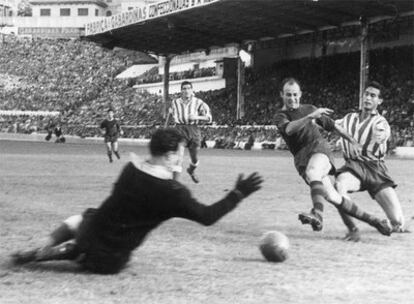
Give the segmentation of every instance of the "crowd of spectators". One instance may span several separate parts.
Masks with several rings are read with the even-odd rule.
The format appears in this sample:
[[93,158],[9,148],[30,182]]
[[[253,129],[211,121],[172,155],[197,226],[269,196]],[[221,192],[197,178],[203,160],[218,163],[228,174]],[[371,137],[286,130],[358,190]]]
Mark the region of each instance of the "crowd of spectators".
[[[117,119],[124,125],[125,137],[148,138],[153,129],[162,124],[164,106],[160,96],[138,91],[132,88],[134,81],[115,79],[117,75],[137,62],[143,63],[146,59],[141,53],[118,49],[108,50],[88,42],[76,40],[56,40],[20,38],[13,36],[5,36],[0,49],[0,79],[7,79],[7,86],[0,81],[0,110],[27,110],[60,111],[60,120],[67,134],[86,136],[100,136],[96,126],[105,116],[108,108],[114,109]],[[303,92],[302,102],[332,108],[338,117],[358,107],[359,76],[359,53],[348,53],[319,58],[311,58],[281,61],[261,71],[246,70],[245,99],[245,117],[240,120],[235,120],[236,106],[236,91],[234,87],[213,91],[199,92],[195,94],[210,105],[214,120],[213,126],[205,126],[205,140],[214,140],[224,147],[238,147],[238,142],[275,142],[279,138],[277,130],[273,126],[273,115],[282,106],[278,86],[284,77],[295,76],[301,81]],[[384,83],[384,102],[380,110],[392,126],[392,146],[413,144],[414,122],[414,46],[377,49],[370,52],[370,77]],[[0,119],[0,130],[14,132],[35,132],[45,130],[49,119],[41,117],[4,117]],[[216,72],[211,70],[200,69],[171,76],[189,78]],[[152,81],[149,73],[148,79],[140,81]],[[330,139],[334,146],[336,138]]]

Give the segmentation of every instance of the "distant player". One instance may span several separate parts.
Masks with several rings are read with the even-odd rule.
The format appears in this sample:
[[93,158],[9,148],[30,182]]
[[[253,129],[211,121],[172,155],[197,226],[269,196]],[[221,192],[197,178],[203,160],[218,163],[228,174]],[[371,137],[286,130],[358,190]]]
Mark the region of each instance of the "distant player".
[[[337,171],[336,186],[339,193],[344,196],[351,192],[362,191],[368,191],[371,197],[377,201],[384,211],[390,221],[393,228],[393,232],[403,232],[407,230],[404,227],[405,222],[400,202],[394,189],[397,185],[389,175],[384,160],[387,149],[387,141],[390,136],[390,127],[386,119],[378,113],[377,108],[383,101],[381,93],[383,87],[377,82],[369,82],[364,92],[362,107],[361,111],[347,114],[344,118],[336,122],[343,128],[359,143],[361,151],[359,154],[345,141],[342,142],[344,156],[346,164]],[[359,231],[353,220],[347,215],[340,211],[341,216],[349,231],[345,238],[346,240],[355,241],[359,241],[360,237]]]
[[310,213],[303,213],[299,214],[299,220],[304,224],[310,224],[315,232],[323,229],[323,216],[324,204],[327,201],[335,205],[339,210],[363,221],[374,227],[381,233],[385,235],[391,235],[391,228],[387,220],[381,220],[364,212],[356,205],[347,198],[338,194],[333,185],[329,176],[335,173],[334,161],[331,149],[327,141],[320,133],[320,127],[328,131],[336,131],[343,137],[350,141],[350,144],[356,144],[354,140],[342,129],[338,126],[336,126],[334,121],[328,117],[333,111],[327,108],[317,108],[312,105],[300,103],[302,93],[298,81],[292,78],[288,78],[283,81],[281,89],[281,96],[283,100],[284,106],[281,111],[276,114],[275,121],[277,126],[282,136],[294,157],[295,167],[300,175],[310,187],[313,207]]
[[60,122],[57,122],[51,121],[47,127],[47,129],[46,127],[48,133],[46,137],[45,138],[46,141],[50,141],[51,137],[52,139],[52,134],[55,134],[56,138],[55,143],[65,143],[66,140],[63,134],[63,131]]
[[114,153],[117,158],[120,159],[120,155],[118,149],[118,137],[124,134],[118,122],[114,117],[114,112],[111,108],[108,111],[108,118],[103,121],[100,126],[101,131],[106,145],[108,158],[109,158],[109,162],[113,163],[112,153]]
[[[187,172],[195,183],[199,183],[199,179],[195,172],[196,169],[199,164],[198,156],[198,152],[201,142],[201,133],[198,127],[199,122],[203,121],[208,122],[212,122],[212,117],[209,106],[200,99],[194,96],[192,83],[188,81],[184,81],[181,85],[181,97],[173,101],[169,111],[168,121],[170,114],[174,120],[174,124],[179,133],[185,138],[185,145],[188,149],[191,161],[189,167],[187,168]],[[181,159],[174,169],[174,178],[177,180],[182,170],[182,161]],[[181,155],[183,155],[185,151],[180,151]]]
[[240,201],[261,188],[262,179],[256,172],[245,178],[240,175],[233,190],[228,193],[224,198],[211,205],[205,205],[197,201],[186,187],[173,179],[173,175],[170,166],[175,163],[182,140],[181,136],[175,129],[159,129],[153,135],[149,145],[151,157],[146,161],[133,160],[125,166],[115,184],[111,195],[96,209],[88,209],[81,215],[70,217],[57,229],[53,232],[47,245],[38,249],[14,253],[12,257],[15,264],[56,260],[75,260],[86,269],[93,272],[105,274],[117,273],[123,269],[129,260],[133,250],[141,245],[149,233],[163,222],[174,217],[184,218],[208,226],[213,224],[236,207]]

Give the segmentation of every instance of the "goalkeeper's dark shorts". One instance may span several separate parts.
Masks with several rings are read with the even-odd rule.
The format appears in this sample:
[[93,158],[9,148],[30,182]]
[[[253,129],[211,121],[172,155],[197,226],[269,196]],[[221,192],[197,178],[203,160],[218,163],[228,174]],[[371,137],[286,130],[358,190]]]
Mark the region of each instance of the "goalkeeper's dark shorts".
[[131,252],[129,251],[118,251],[103,244],[99,237],[99,232],[96,231],[96,223],[95,225],[97,209],[89,208],[83,214],[83,219],[76,237],[76,241],[79,248],[80,254],[78,262],[82,267],[91,272],[103,274],[114,274],[120,272],[125,267],[129,260]]
[[188,148],[193,147],[200,147],[201,141],[201,134],[200,130],[197,125],[183,124],[176,124],[176,129],[184,139],[186,143],[186,147]]

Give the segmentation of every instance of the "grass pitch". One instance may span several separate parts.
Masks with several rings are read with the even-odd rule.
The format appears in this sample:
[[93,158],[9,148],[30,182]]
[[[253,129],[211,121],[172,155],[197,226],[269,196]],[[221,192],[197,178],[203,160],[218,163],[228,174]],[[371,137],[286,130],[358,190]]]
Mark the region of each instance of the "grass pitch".
[[[203,203],[209,204],[218,200],[233,187],[238,173],[260,172],[265,178],[263,189],[245,200],[238,208],[213,226],[207,228],[182,219],[172,219],[150,234],[144,245],[135,252],[128,268],[118,275],[101,276],[82,272],[75,264],[68,262],[52,262],[24,267],[9,267],[9,254],[13,251],[40,245],[49,232],[68,216],[80,213],[87,207],[96,207],[107,197],[123,165],[128,161],[128,152],[134,152],[145,157],[146,148],[121,145],[122,159],[111,164],[107,161],[104,145],[35,143],[0,141],[0,244],[0,303],[260,303],[413,303],[414,234],[396,234],[386,238],[364,223],[359,224],[363,235],[361,243],[342,242],[345,229],[334,207],[326,206],[324,231],[318,233],[311,231],[310,226],[301,226],[296,213],[309,210],[311,206],[308,188],[296,173],[290,155],[284,152],[268,151],[240,151],[202,150],[199,174],[202,184],[194,185],[186,174],[181,179]],[[414,186],[414,160],[390,159],[387,165],[399,186],[397,190],[408,221],[414,213],[412,190]],[[258,243],[261,235],[268,230],[279,230],[289,237],[291,245],[288,261],[279,264],[267,263],[259,252]],[[382,209],[365,193],[351,195],[367,210],[383,217]],[[343,164],[339,157],[336,165]]]

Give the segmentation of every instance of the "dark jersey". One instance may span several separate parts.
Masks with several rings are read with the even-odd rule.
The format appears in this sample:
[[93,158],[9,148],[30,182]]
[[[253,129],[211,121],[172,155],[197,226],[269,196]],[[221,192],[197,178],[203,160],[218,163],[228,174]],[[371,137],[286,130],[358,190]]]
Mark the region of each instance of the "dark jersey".
[[300,119],[317,110],[315,106],[307,104],[299,105],[299,108],[290,110],[282,110],[277,113],[275,117],[275,123],[282,136],[289,148],[289,149],[294,156],[302,149],[322,140],[323,142],[323,137],[318,126],[318,125],[328,131],[333,131],[335,127],[334,121],[326,116],[322,116],[321,119],[316,120],[317,125],[310,120],[296,133],[289,135],[286,132],[286,128],[289,122]]
[[106,119],[101,123],[100,127],[101,129],[105,129],[105,136],[111,136],[109,137],[117,136],[119,136],[118,135],[120,131],[120,126],[117,120],[116,119],[110,120]]
[[106,252],[113,256],[129,256],[130,252],[139,246],[149,232],[168,219],[175,217],[185,218],[206,225],[211,225],[235,207],[239,201],[237,195],[231,192],[223,199],[211,205],[203,205],[194,198],[186,187],[178,182],[170,179],[163,179],[155,177],[142,171],[129,162],[124,168],[113,189],[112,193],[96,211],[94,215],[80,231],[77,240],[80,248],[87,252]]
[[54,130],[54,132],[57,138],[58,137],[59,137],[63,135],[63,134],[62,130],[60,126],[57,126]]

